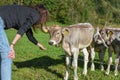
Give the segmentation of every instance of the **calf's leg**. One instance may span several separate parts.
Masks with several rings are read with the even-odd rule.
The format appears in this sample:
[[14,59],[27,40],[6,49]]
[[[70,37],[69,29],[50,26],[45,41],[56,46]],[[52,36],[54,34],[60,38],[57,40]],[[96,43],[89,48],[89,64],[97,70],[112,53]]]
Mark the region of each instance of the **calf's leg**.
[[118,69],[119,59],[119,55],[115,56],[117,57],[115,60],[115,68],[114,75],[117,76],[118,74]]
[[89,54],[86,48],[83,49],[84,59],[84,64],[83,75],[86,75],[87,74],[87,70],[88,58]]
[[79,49],[77,48],[72,48],[73,59],[72,64],[74,71],[74,80],[78,80],[77,70],[78,62]]
[[68,80],[69,74],[69,70],[70,60],[70,56],[66,54],[66,73],[64,79],[64,80]]
[[112,52],[110,48],[108,51],[108,58],[109,56],[108,60],[108,64],[105,74],[108,75],[109,75],[110,69],[110,67],[112,63]]
[[116,53],[115,66],[114,75],[117,76],[118,74],[118,70],[119,58],[119,51],[120,53],[119,46],[117,45],[113,47],[114,49],[115,54]]
[[91,48],[91,60],[92,62],[91,67],[91,71],[94,71],[95,69],[94,60],[95,56],[95,52],[94,48]]
[[104,65],[103,67],[104,61],[104,57],[106,49],[107,48],[101,47],[101,50],[97,53],[99,54],[100,66],[101,71],[104,71]]

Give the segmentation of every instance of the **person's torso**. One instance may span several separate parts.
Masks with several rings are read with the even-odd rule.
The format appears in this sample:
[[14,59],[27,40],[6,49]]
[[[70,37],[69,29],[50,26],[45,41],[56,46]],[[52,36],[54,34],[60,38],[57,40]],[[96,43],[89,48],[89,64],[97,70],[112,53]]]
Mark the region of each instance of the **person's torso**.
[[38,21],[40,16],[38,12],[38,11],[35,10],[35,9],[28,7],[17,5],[10,5],[6,6],[1,6],[0,9],[0,18],[1,16],[4,21],[5,25],[5,29],[13,28],[18,29],[23,25],[28,17],[31,17],[32,20],[30,20],[34,22],[33,23],[37,22],[37,19]]

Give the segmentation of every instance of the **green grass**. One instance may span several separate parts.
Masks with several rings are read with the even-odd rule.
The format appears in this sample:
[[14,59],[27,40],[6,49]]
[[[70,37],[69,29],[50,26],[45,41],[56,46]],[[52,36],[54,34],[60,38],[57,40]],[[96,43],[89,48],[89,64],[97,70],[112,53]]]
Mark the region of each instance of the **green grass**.
[[[41,32],[40,31],[36,31],[38,32],[33,35],[37,38],[37,40],[40,42],[48,49],[45,51],[40,50],[40,49],[29,41],[28,40],[26,36],[24,35],[16,45],[15,44],[16,57],[13,61],[12,74],[12,80],[62,80],[64,75],[65,75],[65,56],[63,51],[61,47],[57,48],[53,46],[49,46],[48,43],[49,39],[49,35]],[[113,68],[109,76],[104,75],[105,71],[100,71],[99,66],[98,55],[96,54],[95,62],[96,68],[96,70],[94,72],[90,71],[90,66],[88,66],[88,72],[87,76],[85,76],[81,75],[83,68],[83,61],[80,59],[83,59],[83,56],[81,52],[80,55],[78,65],[78,72],[79,80],[119,80],[120,78],[120,74],[116,77],[115,78]],[[16,30],[10,29],[12,30],[6,30],[9,41],[10,43],[14,37],[16,33]],[[70,69],[70,75],[69,80],[73,80],[73,75],[72,66]],[[107,54],[106,52],[105,62],[105,66],[106,66],[107,60]]]

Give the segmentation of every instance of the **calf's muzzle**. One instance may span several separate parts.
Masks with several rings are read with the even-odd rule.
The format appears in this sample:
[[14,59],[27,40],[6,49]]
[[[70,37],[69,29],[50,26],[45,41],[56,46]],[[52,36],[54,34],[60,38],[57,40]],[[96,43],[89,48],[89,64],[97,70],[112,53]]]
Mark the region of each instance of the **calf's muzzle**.
[[49,45],[53,45],[54,42],[50,41],[49,42],[48,41]]

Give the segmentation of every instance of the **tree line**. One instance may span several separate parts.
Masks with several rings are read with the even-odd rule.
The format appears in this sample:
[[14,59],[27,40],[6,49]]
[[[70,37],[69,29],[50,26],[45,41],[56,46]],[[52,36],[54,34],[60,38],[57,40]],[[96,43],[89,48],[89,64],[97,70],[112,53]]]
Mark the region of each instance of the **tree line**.
[[25,5],[32,6],[36,4],[44,4],[46,6],[50,13],[50,20],[52,21],[59,22],[63,24],[69,24],[81,22],[89,22],[93,24],[99,24],[103,25],[108,24],[120,24],[120,0],[0,0],[0,5],[14,4]]

